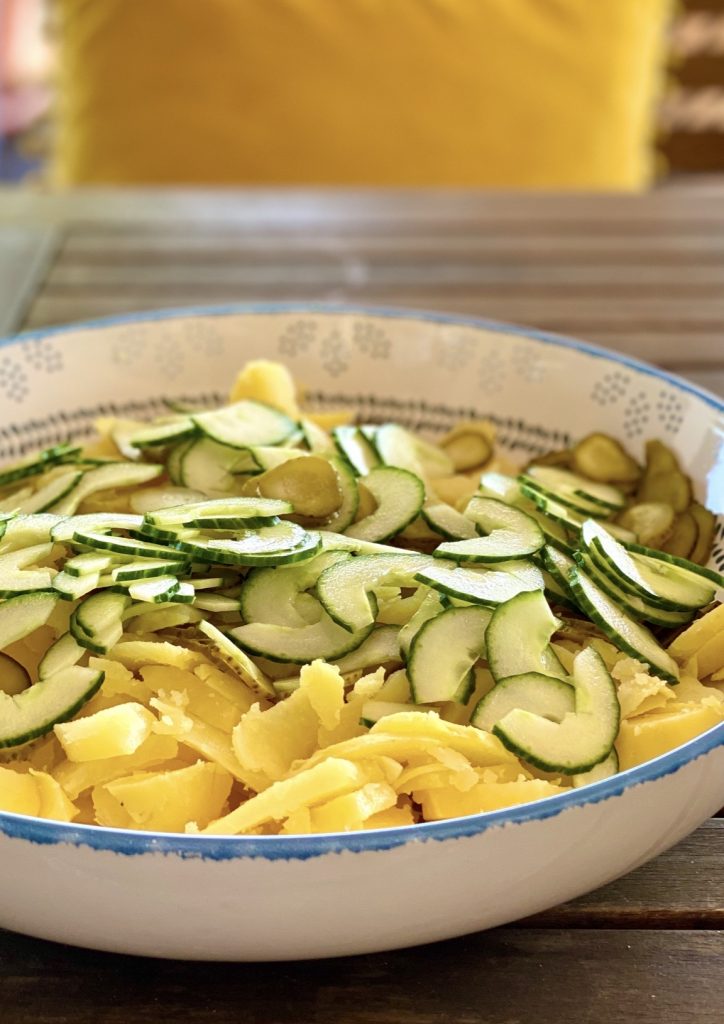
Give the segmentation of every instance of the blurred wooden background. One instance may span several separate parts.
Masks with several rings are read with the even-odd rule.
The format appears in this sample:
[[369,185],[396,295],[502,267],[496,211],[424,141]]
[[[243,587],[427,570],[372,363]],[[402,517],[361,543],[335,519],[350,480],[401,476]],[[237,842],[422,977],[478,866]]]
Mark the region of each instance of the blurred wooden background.
[[661,108],[658,147],[671,174],[714,173],[724,171],[724,0],[679,0],[680,10],[672,30],[669,86]]

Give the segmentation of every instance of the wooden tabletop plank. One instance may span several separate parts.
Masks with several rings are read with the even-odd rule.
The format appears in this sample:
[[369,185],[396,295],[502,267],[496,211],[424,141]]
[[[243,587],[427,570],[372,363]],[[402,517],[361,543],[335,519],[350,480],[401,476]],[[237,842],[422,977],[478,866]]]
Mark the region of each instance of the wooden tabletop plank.
[[0,933],[0,982],[3,999],[3,1017],[7,1024],[107,1024],[157,1024],[162,1021],[274,1024],[517,1024],[532,1021],[574,1022],[581,1024],[721,1024],[721,1008],[716,997],[724,952],[724,932],[649,932],[500,929],[444,943],[364,957],[285,964],[228,964],[155,961],[86,952]]
[[134,221],[152,223],[177,222],[180,216],[185,220],[209,224],[258,223],[273,224],[398,223],[429,224],[448,221],[470,226],[499,217],[523,225],[556,223],[562,231],[567,224],[574,233],[593,223],[603,231],[636,229],[657,232],[683,222],[687,227],[715,234],[724,224],[724,181],[716,177],[707,182],[683,182],[643,194],[610,194],[478,191],[446,189],[359,189],[337,188],[315,189],[124,189],[90,188],[54,193],[0,186],[0,218],[5,223],[56,225],[103,220],[122,224]]

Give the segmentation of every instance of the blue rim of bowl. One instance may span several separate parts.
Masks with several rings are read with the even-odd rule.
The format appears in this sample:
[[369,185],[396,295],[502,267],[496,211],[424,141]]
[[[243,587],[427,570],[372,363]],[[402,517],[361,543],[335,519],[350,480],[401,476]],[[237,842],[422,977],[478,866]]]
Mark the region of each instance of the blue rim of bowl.
[[[332,853],[382,852],[414,842],[455,840],[478,835],[492,828],[546,820],[569,810],[615,798],[635,786],[658,781],[724,745],[724,723],[719,724],[687,743],[648,762],[601,781],[535,802],[455,819],[363,832],[306,836],[199,836],[168,833],[131,831],[33,818],[0,811],[0,835],[44,845],[66,844],[130,856],[158,853],[185,858],[220,861],[250,858],[270,860],[304,860]],[[660,379],[685,392],[693,395],[724,414],[724,401],[697,386],[639,360],[560,335],[491,320],[411,309],[322,303],[276,302],[184,307],[109,317],[27,332],[0,339],[0,347],[31,340],[83,330],[193,316],[251,315],[296,313],[385,317],[470,327],[532,339],[619,364]]]

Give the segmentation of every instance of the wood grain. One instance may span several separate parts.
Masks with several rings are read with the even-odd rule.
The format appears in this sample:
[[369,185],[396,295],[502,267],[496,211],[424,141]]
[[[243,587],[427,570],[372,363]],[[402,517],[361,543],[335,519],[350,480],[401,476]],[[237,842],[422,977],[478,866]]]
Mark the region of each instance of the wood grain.
[[650,932],[501,929],[435,945],[365,957],[286,964],[214,964],[159,962],[80,951],[0,933],[4,1019],[9,1024],[129,1024],[156,1024],[168,1021],[267,1024],[518,1024],[531,1021],[569,1021],[583,1024],[721,1024],[721,1011],[713,992],[721,978],[724,934],[713,932]]
[[[576,336],[686,374],[695,373],[702,384],[720,390],[724,366],[724,186],[715,180],[696,187],[669,187],[644,196],[518,195],[450,191],[290,190],[116,192],[104,190],[22,198],[12,210],[28,224],[55,224],[64,242],[25,319],[29,328],[153,308],[259,300],[324,301],[434,309],[504,320]],[[9,211],[0,191],[0,216]]]

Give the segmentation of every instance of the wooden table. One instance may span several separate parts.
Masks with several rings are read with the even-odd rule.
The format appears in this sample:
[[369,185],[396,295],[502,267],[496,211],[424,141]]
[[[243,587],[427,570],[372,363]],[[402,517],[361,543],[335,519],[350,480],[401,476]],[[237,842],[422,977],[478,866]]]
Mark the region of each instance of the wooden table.
[[[58,196],[0,190],[0,328],[5,332],[152,307],[265,299],[309,299],[412,306],[479,314],[569,333],[660,363],[724,395],[724,180],[671,186],[646,196],[506,196],[461,192],[107,192],[81,192]],[[0,932],[0,988],[4,1020],[13,1022],[162,1022],[174,1020],[286,1024],[596,1024],[721,1024],[720,990],[724,971],[724,819],[714,819],[659,860],[592,895],[510,927],[424,948],[339,961],[269,965],[207,965],[149,961],[84,952]]]

